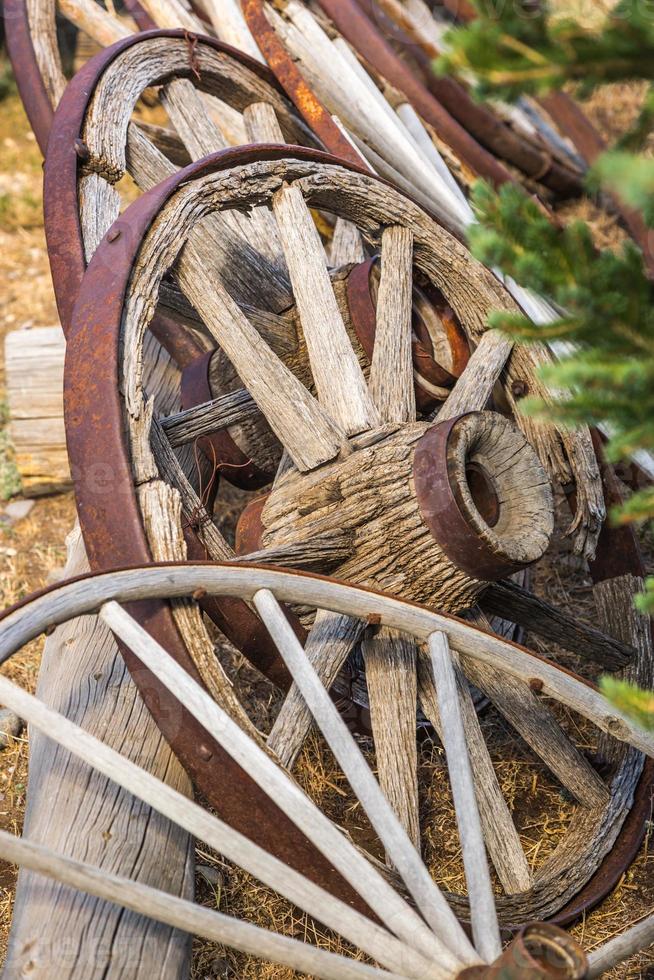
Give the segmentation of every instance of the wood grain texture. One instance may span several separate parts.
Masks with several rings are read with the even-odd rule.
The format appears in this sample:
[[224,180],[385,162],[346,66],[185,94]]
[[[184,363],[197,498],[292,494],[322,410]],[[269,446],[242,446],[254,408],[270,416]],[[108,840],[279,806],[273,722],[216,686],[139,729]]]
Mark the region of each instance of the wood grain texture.
[[639,951],[643,951],[654,943],[654,915],[650,915],[637,923],[621,935],[617,936],[588,954],[589,969],[588,980],[593,980],[607,972]]
[[65,342],[60,326],[13,330],[5,336],[5,368],[7,399],[9,411],[9,434],[24,495],[35,496],[69,489],[71,485],[63,416],[63,374],[65,350]]
[[280,964],[325,980],[363,980],[377,978],[391,980],[402,980],[398,974],[392,974],[285,936],[179,898],[123,877],[104,872],[85,862],[74,861],[50,849],[16,837],[5,831],[0,831],[0,854],[5,861],[20,865],[42,876],[178,929],[245,952],[260,959]]
[[285,185],[272,196],[272,208],[277,221],[319,401],[334,420],[350,435],[375,427],[380,421],[369,395],[360,365],[347,333],[330,280],[323,246],[299,186]]
[[[325,687],[329,690],[353,648],[363,634],[366,625],[360,620],[335,614],[319,609],[305,646],[305,654]],[[281,707],[267,741],[268,747],[275,752],[281,763],[290,769],[294,764],[313,723],[312,715],[296,683],[293,683]]]
[[416,725],[417,694],[416,647],[414,640],[395,631],[382,628],[378,634],[364,641],[361,646],[364,659],[377,771],[381,788],[417,851],[421,850],[418,791]]
[[[432,879],[380,788],[359,748],[306,656],[275,597],[269,590],[259,590],[254,595],[253,602],[310,709],[321,731],[389,856],[404,881],[406,887],[431,930],[430,935],[440,948],[438,963],[444,968],[449,967],[453,958],[465,963],[475,963],[476,956],[465,934],[445,901],[441,891]],[[414,931],[414,941],[421,941],[423,937]]]
[[[299,874],[163,782],[66,718],[0,675],[0,685],[4,702],[19,705],[20,714],[34,727],[46,732],[52,740],[98,772],[148,804],[176,825],[206,843],[253,875],[363,949],[368,949],[379,962],[401,962],[405,957],[414,976],[423,976],[426,965],[424,959],[396,940],[384,930]],[[171,669],[176,681],[181,679],[185,700],[192,690],[213,720],[205,724],[216,728],[216,717],[226,719],[204,691],[192,682],[189,688],[183,682],[189,675],[175,664],[161,648],[155,645],[154,656],[156,676],[168,676]],[[153,649],[144,638],[148,636],[132,619],[130,624],[124,618],[127,614],[110,601],[104,606],[103,617],[111,622],[113,631],[134,638],[132,631],[136,629],[138,653],[151,669]],[[234,730],[256,754],[254,743],[234,724]],[[159,976],[160,963],[150,965],[151,975]],[[270,762],[280,779],[284,779],[283,773],[274,763]],[[167,686],[176,684],[168,677]],[[300,793],[310,807],[314,806]],[[334,827],[334,833],[344,839]],[[348,845],[353,854],[359,853]]]
[[413,236],[410,230],[401,226],[392,226],[384,229],[381,242],[381,274],[377,299],[375,341],[369,379],[370,393],[383,422],[413,422],[416,417],[414,374],[411,344],[412,332]]
[[446,635],[435,631],[428,639],[427,644],[434,679],[441,723],[442,740],[445,751],[469,899],[472,931],[475,948],[486,963],[492,962],[500,955],[502,948],[500,933],[476,796],[470,756],[468,750],[455,669],[455,663]]
[[[117,789],[112,779],[93,769],[92,760],[83,761],[31,724],[29,775],[24,833],[33,840],[73,858],[87,860],[104,871],[122,874],[189,899],[193,894],[193,848],[190,836],[125,789]],[[26,870],[19,875],[12,927],[4,972],[7,977],[28,975],[45,980],[137,980],[159,976],[176,980],[186,975],[190,965],[190,939],[175,929],[80,892],[58,881],[48,881]],[[61,626],[45,643],[37,692],[51,706],[96,735],[181,793],[190,794],[191,784],[152,719],[128,673],[110,631],[94,616],[85,616]],[[89,569],[78,527],[70,537],[66,575],[78,574]],[[127,736],[138,730],[138,740]]]
[[636,657],[635,647],[620,641],[561,609],[555,607],[510,581],[491,584],[479,601],[485,611],[493,615],[504,617],[530,631],[568,650],[602,665],[610,670],[625,666]]
[[[508,895],[526,891],[531,885],[531,873],[509,809],[501,790],[479,721],[468,684],[457,662],[455,669],[458,692],[468,752],[471,760],[476,799],[485,843],[501,884]],[[428,652],[421,647],[418,658],[419,699],[422,710],[443,742],[442,722],[431,663]]]

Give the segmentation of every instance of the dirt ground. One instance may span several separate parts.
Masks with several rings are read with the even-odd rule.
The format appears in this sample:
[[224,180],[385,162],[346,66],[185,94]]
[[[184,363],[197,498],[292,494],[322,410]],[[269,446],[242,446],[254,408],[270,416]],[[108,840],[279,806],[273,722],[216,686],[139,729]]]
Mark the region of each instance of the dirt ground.
[[[57,321],[45,250],[41,213],[41,157],[15,93],[0,103],[0,337],[22,325],[51,325]],[[3,519],[4,504],[0,499],[0,601],[4,607],[49,581],[64,564],[66,535],[75,517],[71,494],[37,500],[27,518],[13,525]],[[503,746],[503,761],[497,765],[499,780],[513,810],[529,860],[537,867],[574,817],[574,809],[563,793],[547,788],[542,768],[500,719],[487,711],[482,724]],[[198,849],[197,898],[205,904],[248,917],[257,923],[329,946],[330,938],[290,906],[202,847]],[[654,909],[653,847],[650,829],[637,859],[605,902],[574,927],[575,935],[589,950]],[[426,858],[434,860],[437,846],[446,851],[439,863],[439,881],[454,891],[460,890],[462,876],[441,746],[427,738],[421,745],[421,772],[425,779],[424,806],[431,814],[426,836]],[[343,786],[343,778],[328,753],[314,739],[307,748],[298,775],[316,799],[354,834],[366,838],[367,830]],[[27,766],[27,738],[22,736],[0,755],[0,828],[21,833]],[[208,944],[196,942],[192,976],[197,980],[221,977],[290,979],[292,973]],[[548,580],[538,583],[548,594],[580,612],[590,603],[588,586],[581,574],[571,591],[551,565],[539,573]],[[42,646],[36,640],[2,670],[32,690],[35,684]],[[0,960],[4,952],[9,929],[15,877],[12,867],[0,866]],[[634,958],[613,975],[631,980],[654,976],[654,952]],[[257,676],[234,657],[228,666],[244,693],[265,693]],[[14,482],[10,453],[0,433],[0,487],[10,492]],[[608,131],[621,108],[597,107]],[[613,220],[602,219],[607,243],[614,241],[615,231]],[[256,722],[263,730],[270,721],[270,711],[263,706]],[[4,365],[0,346],[0,405],[3,401]]]

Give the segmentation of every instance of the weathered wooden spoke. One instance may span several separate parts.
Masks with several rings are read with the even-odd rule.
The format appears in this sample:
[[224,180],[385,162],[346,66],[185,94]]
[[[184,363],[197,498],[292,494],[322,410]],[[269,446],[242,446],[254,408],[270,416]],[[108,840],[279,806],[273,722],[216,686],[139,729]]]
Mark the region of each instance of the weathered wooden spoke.
[[[246,570],[232,566],[187,564],[145,568],[95,575],[76,582],[64,582],[5,614],[0,623],[0,659],[5,659],[40,632],[94,610],[165,686],[181,699],[203,728],[230,752],[320,850],[324,849],[381,920],[376,926],[183,797],[97,741],[1,676],[0,699],[74,753],[278,890],[372,956],[381,965],[406,977],[421,976],[429,960],[430,975],[452,977],[466,963],[492,960],[499,952],[497,917],[484,853],[482,805],[475,773],[478,761],[466,716],[465,697],[456,657],[486,665],[490,654],[496,670],[523,678],[541,674],[551,695],[575,707],[603,728],[618,729],[607,717],[612,708],[586,684],[507,642],[494,638],[487,648],[478,630],[455,617],[445,617],[421,607],[333,581],[262,568]],[[429,673],[428,697],[436,701],[453,791],[471,905],[474,951],[455,922],[419,858],[283,614],[276,597],[286,602],[311,606],[357,620],[364,630],[371,615],[379,619],[381,628],[397,632],[419,644],[426,642],[421,664]],[[166,654],[161,646],[118,604],[165,595],[180,599],[196,594],[199,582],[207,592],[251,600],[258,608],[310,710],[430,927],[426,928],[387,881],[300,790],[274,760]],[[259,951],[272,957],[297,955],[296,963],[311,963],[321,977],[333,962],[312,957],[312,952],[284,948],[272,940]],[[171,903],[182,927],[197,930],[220,925],[194,915],[188,905]],[[623,722],[620,735],[654,756],[654,741]],[[101,888],[101,876],[85,872],[66,879],[77,886]],[[30,860],[37,853],[29,846],[11,851],[2,839],[0,852]],[[114,899],[128,903],[136,892],[115,883]],[[53,873],[72,874],[76,869],[55,860],[49,864]],[[148,896],[145,911],[158,917],[163,907]],[[333,969],[346,966],[334,960]],[[614,958],[621,950],[606,953]]]

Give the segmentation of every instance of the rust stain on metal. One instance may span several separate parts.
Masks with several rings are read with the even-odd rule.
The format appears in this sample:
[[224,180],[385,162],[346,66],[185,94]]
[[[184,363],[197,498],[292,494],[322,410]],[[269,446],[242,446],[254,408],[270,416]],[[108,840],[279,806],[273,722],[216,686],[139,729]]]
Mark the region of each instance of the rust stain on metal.
[[566,932],[552,924],[536,922],[522,927],[513,940],[494,963],[487,966],[476,966],[465,969],[458,975],[457,980],[584,980],[588,971],[588,961],[583,948]]
[[54,113],[53,107],[45,87],[32,42],[26,0],[5,0],[3,15],[7,50],[21,99],[41,152],[45,156]]
[[328,150],[341,158],[357,165],[361,165],[361,157],[334,122],[329,112],[315,94],[308,84],[266,17],[262,0],[243,0],[242,7],[248,26],[273,73],[300,113]]

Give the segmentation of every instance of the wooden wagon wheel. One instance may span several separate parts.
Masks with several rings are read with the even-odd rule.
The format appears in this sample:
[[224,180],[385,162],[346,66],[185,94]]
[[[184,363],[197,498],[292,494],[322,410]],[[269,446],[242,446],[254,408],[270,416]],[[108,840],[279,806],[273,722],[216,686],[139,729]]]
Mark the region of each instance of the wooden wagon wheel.
[[[301,148],[278,147],[251,157],[228,152],[190,167],[132,205],[100,245],[85,276],[69,341],[66,401],[69,447],[81,478],[76,482],[80,519],[93,565],[182,557],[181,524],[192,524],[208,556],[223,560],[231,553],[183,475],[165,436],[173,422],[154,417],[140,378],[140,348],[164,273],[170,267],[296,465],[279,475],[263,513],[265,559],[334,566],[337,573],[454,610],[468,606],[492,577],[500,577],[538,558],[547,546],[551,524],[548,484],[530,446],[510,422],[486,412],[453,420],[453,415],[484,406],[509,352],[498,353],[482,330],[487,309],[511,303],[493,278],[413,203],[382,183]],[[574,828],[533,884],[507,810],[504,821],[488,762],[486,825],[488,846],[509,894],[498,900],[503,922],[554,914],[591,876],[612,845],[627,814],[643,761],[623,753],[608,788],[531,689],[514,689],[485,671],[474,683],[488,691],[514,725],[581,803]],[[189,276],[194,257],[187,243],[193,227],[215,209],[240,208],[270,200],[281,233],[318,397],[317,401],[264,343],[219,282],[195,286]],[[479,347],[445,406],[442,425],[416,421],[409,337],[409,286],[414,266],[444,292]],[[382,244],[377,334],[368,387],[333,298],[324,254],[305,205],[327,209],[356,224],[370,242]],[[384,634],[363,647],[370,662],[379,661],[378,692],[383,691],[388,648],[409,668],[391,673],[400,683],[397,716],[375,733],[391,759],[415,727],[415,685],[410,646]],[[350,621],[319,617],[309,636],[307,652],[327,682],[361,634]],[[188,649],[176,655],[187,664],[191,655],[212,692],[248,728],[247,717],[202,650],[201,624],[185,608],[175,609]],[[406,765],[401,793],[393,785],[390,766],[382,765],[381,782],[395,803],[413,799]],[[112,471],[101,496],[84,473],[98,454]],[[638,634],[621,639],[638,646],[640,670],[649,671],[649,646],[640,624]],[[293,688],[286,713],[302,738],[307,729]],[[499,474],[490,444],[514,457],[506,476]],[[509,392],[515,371],[526,369],[517,351],[506,366]],[[292,739],[278,740],[281,756],[291,761],[298,745]],[[460,524],[454,553],[441,528]],[[105,406],[104,417],[91,418],[89,398]],[[175,426],[203,416],[205,408],[174,419]],[[443,518],[438,506],[449,495],[456,501]],[[440,489],[436,484],[448,459],[451,473]],[[376,501],[369,521],[359,501]],[[540,432],[535,440],[540,447],[554,434]],[[118,492],[123,502],[119,517],[113,501]],[[398,529],[409,533],[392,535],[393,508]],[[433,458],[443,461],[429,480]],[[214,410],[209,431],[220,426]],[[530,535],[518,533],[527,518]]]
[[[271,568],[185,563],[114,571],[63,583],[29,599],[3,614],[0,635],[0,659],[4,660],[25,642],[73,617],[96,612],[167,689],[181,696],[193,716],[241,765],[246,765],[259,785],[347,876],[378,923],[365,919],[273,859],[216,820],[30,696],[6,678],[0,677],[1,700],[57,741],[276,888],[400,976],[454,977],[480,961],[488,963],[500,955],[501,945],[477,808],[464,709],[457,688],[458,663],[476,661],[511,676],[521,685],[537,678],[550,696],[638,748],[654,755],[654,739],[612,713],[611,706],[590,686],[512,644],[489,638],[464,621],[377,593],[325,579]],[[465,936],[393,812],[286,619],[278,601],[309,606],[343,616],[362,617],[363,628],[374,617],[381,629],[398,631],[418,644],[440,712],[471,901],[473,946]],[[420,918],[373,865],[304,795],[261,747],[234,723],[121,606],[163,597],[191,598],[199,589],[249,600],[257,607],[317,722],[424,918]],[[63,874],[71,884],[97,891],[103,887],[102,876],[86,868],[2,836],[0,851],[49,874]],[[146,900],[146,909],[159,916],[176,915],[175,924],[226,927],[225,920],[191,917],[189,906],[113,879],[99,894],[120,901]],[[558,946],[560,976],[583,977],[587,968],[578,946],[542,929],[541,936]],[[270,955],[303,955],[291,944],[276,943],[272,935],[258,951]],[[527,965],[510,957],[515,948],[505,953],[503,976],[522,977]],[[329,957],[313,958],[316,975],[332,976]],[[366,976],[354,967],[339,976]],[[231,937],[248,937],[234,928]],[[483,969],[464,976],[485,976]]]

